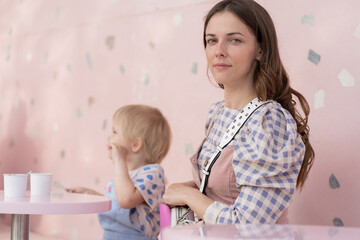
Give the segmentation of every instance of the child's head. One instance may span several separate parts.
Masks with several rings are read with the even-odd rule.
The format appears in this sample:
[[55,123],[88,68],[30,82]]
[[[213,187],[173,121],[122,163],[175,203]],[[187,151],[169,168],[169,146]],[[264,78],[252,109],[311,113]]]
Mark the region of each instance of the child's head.
[[150,164],[153,163],[160,163],[166,155],[170,147],[171,139],[171,132],[170,127],[167,121],[160,111],[156,108],[144,105],[126,105],[116,111],[113,116],[113,125],[122,130],[125,141],[131,142],[138,138],[140,138],[142,142],[142,149],[144,153],[146,163]]

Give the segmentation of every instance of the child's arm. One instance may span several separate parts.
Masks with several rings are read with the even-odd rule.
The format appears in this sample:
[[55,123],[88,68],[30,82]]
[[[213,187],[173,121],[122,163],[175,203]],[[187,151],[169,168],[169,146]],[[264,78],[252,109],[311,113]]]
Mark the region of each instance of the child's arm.
[[144,200],[141,194],[135,187],[129,176],[127,165],[125,160],[127,153],[125,148],[123,147],[112,144],[112,149],[114,165],[114,185],[116,197],[119,204],[121,208],[128,209],[133,208],[140,204],[144,202]]

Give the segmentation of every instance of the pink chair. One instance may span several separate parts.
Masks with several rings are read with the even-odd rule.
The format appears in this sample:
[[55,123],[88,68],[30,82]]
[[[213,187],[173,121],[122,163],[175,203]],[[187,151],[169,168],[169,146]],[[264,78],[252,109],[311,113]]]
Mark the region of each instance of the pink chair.
[[169,207],[166,204],[160,203],[160,230],[164,230],[163,229],[170,226],[171,224],[171,211]]

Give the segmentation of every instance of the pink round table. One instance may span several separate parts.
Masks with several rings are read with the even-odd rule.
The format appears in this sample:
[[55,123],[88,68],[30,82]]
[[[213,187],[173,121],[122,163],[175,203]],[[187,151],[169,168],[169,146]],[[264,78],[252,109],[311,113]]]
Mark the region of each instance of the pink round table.
[[360,235],[360,228],[325,226],[295,225],[282,225],[278,224],[272,225],[261,224],[263,225],[243,224],[236,225],[234,224],[227,225],[203,225],[199,226],[195,225],[181,226],[170,227],[164,228],[161,232],[161,240],[180,240],[185,239],[198,240],[202,239],[215,240],[234,239],[271,240],[319,240],[358,240]]
[[7,214],[12,214],[11,239],[29,239],[29,220],[31,214],[84,214],[105,212],[111,210],[111,200],[102,196],[69,193],[65,192],[54,192],[49,196],[30,196],[30,192],[27,193],[25,198],[14,198],[4,197],[4,191],[0,189],[0,213]]

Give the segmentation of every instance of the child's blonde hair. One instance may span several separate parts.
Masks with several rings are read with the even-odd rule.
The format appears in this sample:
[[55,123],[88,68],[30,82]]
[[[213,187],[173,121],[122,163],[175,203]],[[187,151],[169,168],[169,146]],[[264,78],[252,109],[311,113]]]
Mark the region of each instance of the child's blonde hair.
[[144,152],[146,163],[160,163],[169,151],[171,140],[171,132],[170,127],[166,119],[158,109],[156,108],[144,105],[127,105],[118,109],[113,116],[113,122],[122,130],[124,138],[129,141],[131,141],[138,137],[142,140],[142,148]]

